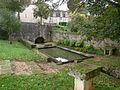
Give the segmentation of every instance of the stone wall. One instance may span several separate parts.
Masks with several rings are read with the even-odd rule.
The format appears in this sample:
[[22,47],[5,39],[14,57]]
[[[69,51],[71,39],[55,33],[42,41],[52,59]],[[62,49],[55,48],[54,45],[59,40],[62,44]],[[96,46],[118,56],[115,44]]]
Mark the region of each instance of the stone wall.
[[52,31],[52,27],[50,26],[45,25],[43,26],[38,26],[38,24],[36,23],[22,23],[21,28],[21,30],[16,32],[16,33],[13,34],[13,35],[16,39],[20,39],[20,38],[29,40],[33,42],[35,42],[35,38],[36,39],[39,37],[43,37],[47,43],[47,41],[55,41],[67,39],[71,40],[82,41],[84,40],[86,44],[90,44],[92,45],[96,48],[102,49],[105,50],[112,50],[116,48],[117,50],[118,48],[118,52],[116,53],[119,53],[120,51],[120,43],[115,42],[117,41],[112,41],[108,39],[102,40],[104,41],[98,41],[97,39],[97,41],[93,39],[94,40],[89,41],[85,41],[86,37],[85,39],[85,36],[81,36],[80,34],[72,33],[56,32],[52,32],[51,29]]
[[46,25],[42,26],[38,26],[38,24],[36,23],[22,23],[21,25],[21,29],[13,34],[13,37],[17,38],[15,39],[20,39],[21,38],[29,40],[34,42],[37,37],[42,37],[46,40],[44,41],[50,41],[51,39],[51,30],[52,28],[51,27]]
[[106,50],[108,50],[110,55],[111,55],[116,48],[118,50],[114,52],[116,55],[120,55],[120,43],[116,41],[113,41],[109,39],[105,39],[101,41],[95,40],[97,39],[93,39],[90,41],[86,41],[86,40],[85,36],[81,36],[80,34],[71,33],[57,32],[52,32],[52,36],[51,34],[52,38],[53,41],[63,40],[67,39],[73,41],[71,40],[83,41],[84,39],[84,43],[87,45],[91,45],[95,48],[97,49],[101,49],[105,51],[106,54]]
[[51,34],[52,38],[52,40],[55,41],[62,40],[66,39],[73,40],[81,41],[85,39],[85,37],[78,34],[73,33],[69,33],[59,32],[52,32],[52,36]]

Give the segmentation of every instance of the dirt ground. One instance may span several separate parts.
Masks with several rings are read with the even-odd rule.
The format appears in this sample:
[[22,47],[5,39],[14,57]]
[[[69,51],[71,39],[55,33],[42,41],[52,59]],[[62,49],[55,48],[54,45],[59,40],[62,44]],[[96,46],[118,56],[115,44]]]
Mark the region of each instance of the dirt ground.
[[42,72],[49,73],[57,73],[58,71],[59,70],[54,67],[52,67],[46,62],[40,62],[42,63],[37,63],[37,64],[40,68],[40,69],[44,71]]
[[15,61],[11,61],[11,66],[13,73],[15,73],[17,75],[25,74],[29,75],[32,74],[32,71],[30,67],[24,62]]
[[[56,65],[55,63],[41,62],[37,62],[33,63],[36,64],[34,66],[38,65],[36,66],[40,67],[36,69],[41,69],[39,70],[43,73],[49,74],[50,73],[56,73],[64,69],[65,69],[69,68],[70,64],[60,65]],[[35,74],[32,72],[32,66],[31,68],[32,64],[31,66],[27,64],[27,62],[13,61],[11,61],[11,67],[14,74],[19,75],[24,75],[22,74],[27,75]]]

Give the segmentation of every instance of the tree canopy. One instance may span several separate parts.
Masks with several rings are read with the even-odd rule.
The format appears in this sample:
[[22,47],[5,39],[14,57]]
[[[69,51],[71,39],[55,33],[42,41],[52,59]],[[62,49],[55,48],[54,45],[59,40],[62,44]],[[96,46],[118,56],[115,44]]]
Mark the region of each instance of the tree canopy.
[[44,2],[46,1],[42,0],[39,0],[35,3],[36,7],[34,10],[34,15],[36,18],[39,17],[41,18],[41,25],[42,23],[42,18],[47,19],[49,15],[50,11],[49,9],[49,5]]
[[9,40],[11,35],[11,34],[16,31],[19,30],[20,26],[20,21],[18,20],[13,12],[9,11],[6,9],[1,9],[0,12],[0,29],[7,32],[9,36]]

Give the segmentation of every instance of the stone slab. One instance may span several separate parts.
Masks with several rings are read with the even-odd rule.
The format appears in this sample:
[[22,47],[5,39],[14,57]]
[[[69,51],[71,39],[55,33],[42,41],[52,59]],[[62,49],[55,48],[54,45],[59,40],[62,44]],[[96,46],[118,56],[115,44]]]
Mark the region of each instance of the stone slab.
[[1,62],[0,60],[0,65],[8,65],[10,62],[10,60],[2,60]]
[[11,74],[12,72],[10,60],[2,60],[4,61],[0,61],[0,74]]

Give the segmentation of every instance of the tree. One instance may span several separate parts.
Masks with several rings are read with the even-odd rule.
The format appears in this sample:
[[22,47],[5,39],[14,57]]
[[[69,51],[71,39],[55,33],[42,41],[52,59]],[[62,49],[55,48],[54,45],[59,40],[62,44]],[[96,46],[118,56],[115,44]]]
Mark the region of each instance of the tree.
[[34,10],[34,15],[37,19],[39,16],[40,20],[40,24],[42,25],[43,18],[46,19],[48,18],[50,12],[49,7],[45,2],[44,0],[39,0],[35,3],[36,7]]
[[31,1],[32,0],[1,0],[0,3],[0,8],[5,8],[9,10],[14,12],[18,12],[18,18],[20,21],[20,12],[24,11],[25,7],[29,5]]
[[68,28],[69,27],[71,32],[80,32],[81,29],[84,29],[84,26],[86,22],[86,17],[81,15],[80,13],[77,13],[73,15],[71,20],[68,24]]
[[89,11],[90,14],[93,15],[99,15],[103,13],[104,13],[105,9],[106,11],[107,6],[111,5],[117,8],[117,10],[118,8],[120,12],[120,0],[69,0],[68,2],[68,6],[69,8],[72,12],[77,11],[75,12],[80,12],[81,8],[83,11],[83,9]]
[[16,17],[14,13],[5,9],[1,9],[0,12],[0,28],[3,30],[8,32],[10,44],[12,44],[11,34],[16,31],[19,30],[20,26],[20,22]]
[[34,14],[35,18],[40,18],[40,26],[41,30],[40,31],[38,34],[40,35],[42,33],[41,29],[42,30],[42,26],[43,18],[46,19],[47,19],[50,13],[49,7],[45,2],[44,0],[39,0],[35,3],[36,7],[34,10]]
[[72,19],[71,24],[72,30],[76,30],[77,28],[77,32],[79,32],[83,35],[88,36],[86,37],[90,40],[92,40],[92,45],[96,48],[98,48],[104,50],[104,51],[106,55],[106,50],[109,54],[110,55],[114,53],[112,52],[120,48],[120,19],[119,12],[117,8],[110,5],[109,5],[106,10],[105,10],[103,14],[95,16],[90,16],[88,17],[84,16],[84,17],[79,15],[75,15]]

